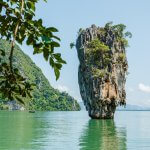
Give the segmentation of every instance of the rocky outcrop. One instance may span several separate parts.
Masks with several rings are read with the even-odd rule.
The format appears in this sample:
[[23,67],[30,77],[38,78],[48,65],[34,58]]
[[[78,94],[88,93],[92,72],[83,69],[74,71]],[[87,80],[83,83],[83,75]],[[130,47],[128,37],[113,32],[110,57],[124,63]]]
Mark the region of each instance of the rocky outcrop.
[[83,100],[85,106],[88,111],[90,117],[96,119],[106,119],[113,118],[117,105],[126,105],[126,95],[125,88],[126,76],[128,65],[126,57],[126,53],[125,49],[128,43],[125,36],[132,36],[129,32],[124,33],[125,25],[121,24],[113,26],[110,22],[103,27],[104,28],[97,27],[93,25],[85,30],[80,29],[79,35],[76,42],[76,46],[79,60],[80,64],[79,65],[78,78],[81,96]]
[[19,104],[15,101],[9,101],[5,104],[7,105],[9,110],[19,110],[24,111],[26,109],[24,107]]
[[25,107],[24,107],[20,104],[19,104],[15,101],[4,101],[0,99],[0,110],[18,110],[22,111],[26,110]]

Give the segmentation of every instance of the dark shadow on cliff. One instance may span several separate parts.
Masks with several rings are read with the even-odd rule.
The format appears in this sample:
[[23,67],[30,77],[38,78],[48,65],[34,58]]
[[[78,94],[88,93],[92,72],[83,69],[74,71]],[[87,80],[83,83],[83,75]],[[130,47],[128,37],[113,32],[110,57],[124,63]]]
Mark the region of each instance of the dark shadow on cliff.
[[126,129],[121,127],[117,127],[115,126],[115,122],[112,120],[89,120],[88,124],[85,128],[82,135],[81,134],[80,141],[80,150],[125,150],[127,149],[126,144]]

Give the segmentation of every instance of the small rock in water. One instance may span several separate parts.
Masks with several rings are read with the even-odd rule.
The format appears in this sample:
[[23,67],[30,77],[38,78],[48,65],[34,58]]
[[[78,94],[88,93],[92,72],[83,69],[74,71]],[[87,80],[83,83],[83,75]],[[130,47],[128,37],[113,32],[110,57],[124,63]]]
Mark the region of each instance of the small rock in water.
[[35,111],[33,110],[29,110],[29,113],[35,113]]

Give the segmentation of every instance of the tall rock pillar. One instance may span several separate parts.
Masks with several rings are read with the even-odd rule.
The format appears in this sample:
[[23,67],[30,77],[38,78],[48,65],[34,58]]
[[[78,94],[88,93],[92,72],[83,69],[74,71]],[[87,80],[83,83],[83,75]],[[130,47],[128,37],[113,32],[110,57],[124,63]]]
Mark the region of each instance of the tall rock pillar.
[[97,27],[93,25],[85,30],[80,29],[78,37],[76,43],[76,47],[80,64],[79,63],[78,78],[81,96],[83,100],[85,106],[88,111],[90,117],[94,119],[113,119],[114,115],[117,105],[126,105],[126,94],[125,89],[126,75],[128,67],[125,48],[128,46],[128,42],[126,39],[127,36],[131,37],[131,33],[129,32],[124,33],[125,25],[121,24],[112,26],[112,23],[108,23],[103,27]]

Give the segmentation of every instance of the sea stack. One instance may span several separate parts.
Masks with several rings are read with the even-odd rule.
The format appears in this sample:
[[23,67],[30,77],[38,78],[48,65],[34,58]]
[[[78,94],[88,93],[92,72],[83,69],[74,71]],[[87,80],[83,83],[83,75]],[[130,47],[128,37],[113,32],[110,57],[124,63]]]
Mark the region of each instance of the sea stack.
[[76,47],[80,64],[79,63],[78,78],[81,96],[87,111],[88,111],[90,117],[94,119],[113,119],[114,115],[117,105],[126,105],[126,94],[125,89],[126,77],[128,68],[128,64],[126,54],[126,50],[125,50],[128,45],[127,36],[130,37],[132,36],[130,32],[124,32],[126,26],[122,24],[114,25],[112,23],[108,23],[103,27],[97,27],[93,25],[85,30],[81,29],[79,30],[78,37],[76,43]]

